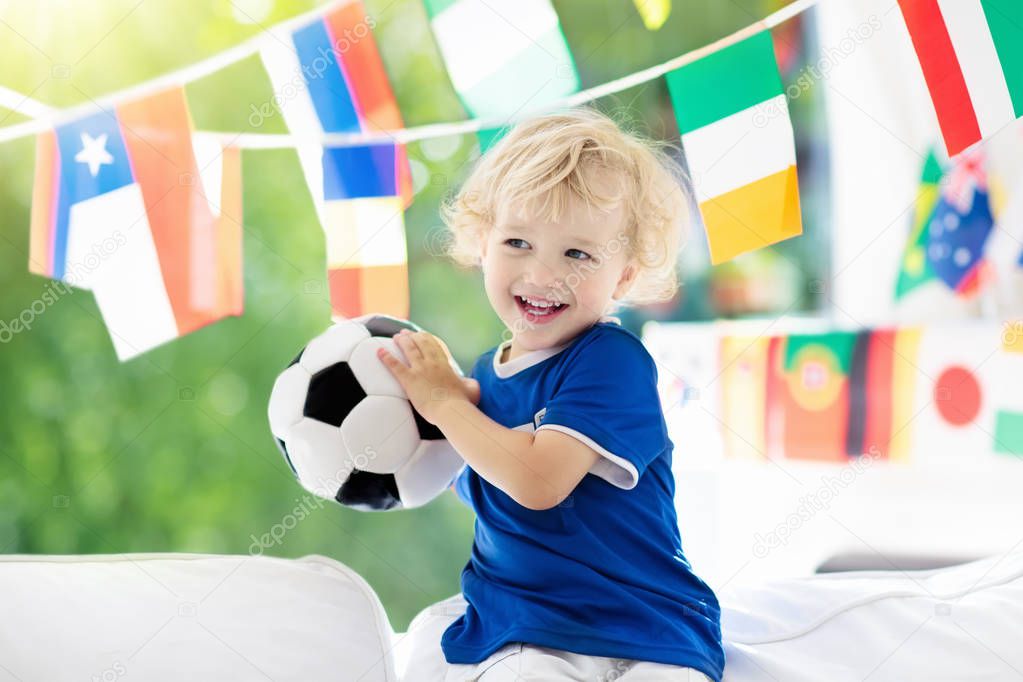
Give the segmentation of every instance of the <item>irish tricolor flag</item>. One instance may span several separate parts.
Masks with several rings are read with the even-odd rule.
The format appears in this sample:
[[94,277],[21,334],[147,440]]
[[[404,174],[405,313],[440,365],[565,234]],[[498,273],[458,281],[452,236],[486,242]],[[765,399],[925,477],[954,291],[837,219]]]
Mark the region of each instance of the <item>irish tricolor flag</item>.
[[1023,2],[1019,0],[898,0],[934,104],[942,133],[950,156],[991,135],[1023,115]]
[[712,264],[716,264],[802,233],[793,134],[782,83],[779,76],[769,32],[763,31],[667,74],[666,78],[682,138],[682,143],[708,239]]

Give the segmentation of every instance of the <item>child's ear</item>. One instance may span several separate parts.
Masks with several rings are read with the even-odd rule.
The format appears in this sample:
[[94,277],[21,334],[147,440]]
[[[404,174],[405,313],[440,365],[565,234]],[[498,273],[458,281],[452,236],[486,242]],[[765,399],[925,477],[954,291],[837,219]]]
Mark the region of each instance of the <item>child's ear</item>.
[[630,261],[623,271],[612,296],[613,299],[617,300],[624,296],[632,285],[638,273],[638,268],[634,262]]
[[481,264],[486,257],[487,249],[488,244],[490,235],[489,236],[489,231],[484,231],[477,239],[479,246],[479,259]]

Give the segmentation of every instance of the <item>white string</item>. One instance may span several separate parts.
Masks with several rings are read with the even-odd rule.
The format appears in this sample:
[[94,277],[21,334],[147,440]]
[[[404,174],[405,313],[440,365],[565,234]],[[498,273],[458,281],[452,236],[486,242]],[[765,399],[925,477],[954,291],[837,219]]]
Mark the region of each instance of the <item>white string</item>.
[[4,87],[0,84],[0,106],[10,110],[32,118],[36,118],[53,115],[54,109],[30,97]]
[[[426,125],[372,133],[343,133],[303,134],[294,132],[286,134],[203,132],[221,139],[222,143],[246,149],[270,149],[287,148],[305,144],[320,146],[352,146],[376,143],[396,142],[401,144],[426,139],[475,133],[485,129],[502,128],[517,120],[547,111],[569,108],[620,92],[649,81],[738,42],[760,31],[772,28],[816,5],[820,0],[796,0],[780,10],[711,44],[686,53],[663,63],[523,112],[512,118],[496,117]],[[182,70],[164,76],[131,89],[109,95],[100,100],[100,105],[111,106],[124,99],[138,98],[147,93],[200,78],[255,53],[266,36],[260,35],[226,52]],[[0,129],[0,143],[47,130],[56,124],[52,116]],[[87,103],[61,113],[58,121],[73,120],[91,111],[95,104]],[[325,11],[322,7],[282,23],[276,29],[303,22]]]
[[477,132],[484,129],[504,127],[515,120],[529,117],[541,112],[576,106],[642,84],[738,42],[756,33],[773,27],[817,4],[819,0],[797,0],[762,20],[737,31],[711,44],[686,53],[663,63],[598,86],[574,94],[557,101],[525,111],[511,118],[499,117],[427,125],[375,133],[326,133],[321,135],[283,134],[216,133],[224,143],[251,149],[268,149],[294,147],[298,144],[341,146],[391,142],[404,143],[426,139]]
[[212,74],[257,53],[265,41],[273,38],[267,33],[278,31],[286,32],[291,28],[307,22],[340,5],[346,4],[352,0],[334,0],[324,5],[284,21],[231,48],[207,59],[124,90],[118,91],[64,110],[55,110],[34,100],[30,100],[34,106],[43,107],[48,110],[37,116],[24,111],[24,104],[21,108],[9,107],[14,110],[33,116],[34,120],[0,129],[0,143],[39,133],[95,112],[97,107],[112,108],[122,102],[136,100],[173,86],[181,86]]

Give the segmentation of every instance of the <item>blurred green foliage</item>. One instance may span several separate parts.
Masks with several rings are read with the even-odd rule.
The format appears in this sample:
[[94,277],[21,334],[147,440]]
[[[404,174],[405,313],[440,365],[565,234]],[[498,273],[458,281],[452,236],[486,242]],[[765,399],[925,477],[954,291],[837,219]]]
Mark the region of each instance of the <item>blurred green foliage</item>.
[[[297,350],[329,323],[322,234],[293,150],[244,152],[244,226],[245,312],[123,364],[118,363],[91,294],[79,290],[61,297],[32,320],[31,328],[0,347],[3,407],[0,413],[0,553],[249,552],[252,542],[301,506],[316,510],[265,552],[290,558],[314,553],[332,556],[360,572],[379,593],[395,628],[403,629],[418,610],[459,590],[459,575],[471,548],[473,516],[452,494],[412,513],[366,514],[312,501],[299,487],[271,441],[266,421],[266,400],[275,376]],[[262,28],[312,8],[312,2],[153,0],[74,4],[46,1],[3,5],[1,84],[57,107],[79,104],[208,57],[259,33]],[[501,324],[488,306],[478,273],[460,270],[438,255],[443,236],[437,208],[441,196],[459,185],[479,153],[475,137],[423,141],[409,146],[418,193],[406,217],[412,285],[412,319],[445,339],[463,367],[500,341]],[[762,0],[677,0],[669,21],[657,33],[646,32],[630,0],[555,0],[585,88],[630,73],[709,42],[764,15],[773,5]],[[367,0],[377,40],[408,126],[461,119],[465,114],[447,79],[419,0]],[[53,284],[27,272],[28,232],[34,158],[34,140],[23,139],[0,146],[0,288],[0,322],[17,318]],[[187,87],[197,129],[276,133],[286,131],[277,115],[252,128],[250,111],[273,94],[258,57],[252,57]],[[625,111],[647,135],[677,141],[677,132],[662,81],[656,80],[597,103],[602,109]],[[14,112],[0,111],[0,126],[27,120]],[[697,300],[688,304],[698,317],[713,314]],[[638,325],[643,313],[626,313],[627,324]]]

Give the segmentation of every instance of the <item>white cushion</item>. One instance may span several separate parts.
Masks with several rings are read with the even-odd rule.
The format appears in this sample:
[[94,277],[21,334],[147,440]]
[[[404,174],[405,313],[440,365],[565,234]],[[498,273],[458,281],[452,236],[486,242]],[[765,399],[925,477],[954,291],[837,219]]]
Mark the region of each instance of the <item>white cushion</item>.
[[[292,560],[265,557],[168,554],[57,556],[0,556],[0,681],[114,679],[124,676],[155,681],[189,679],[357,679],[363,682],[397,682],[392,652],[415,643],[392,631],[379,599],[363,579],[341,563],[318,555]],[[1016,679],[1023,670],[1023,650],[1017,646],[1023,627],[1023,550],[962,565],[929,571],[871,571],[828,574],[730,587],[720,594],[726,654],[725,682],[899,681],[918,679],[979,680]]]
[[378,597],[358,574],[336,561],[315,555],[295,560],[246,555],[133,554],[78,556],[3,556],[0,565],[0,681],[126,679],[155,681],[206,680],[256,680],[293,681],[358,679],[362,682],[397,682],[389,652],[392,633]]
[[815,681],[898,682],[909,680],[1002,680],[1023,677],[1023,650],[1019,646],[1023,623],[1023,552],[1019,551],[953,567],[923,571],[859,571],[777,580],[724,590],[719,595],[726,652],[725,681],[748,682],[774,679],[789,682]]

